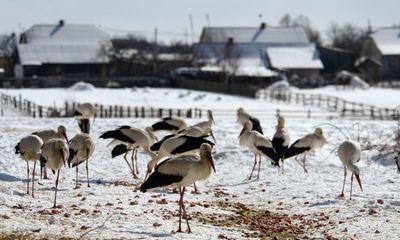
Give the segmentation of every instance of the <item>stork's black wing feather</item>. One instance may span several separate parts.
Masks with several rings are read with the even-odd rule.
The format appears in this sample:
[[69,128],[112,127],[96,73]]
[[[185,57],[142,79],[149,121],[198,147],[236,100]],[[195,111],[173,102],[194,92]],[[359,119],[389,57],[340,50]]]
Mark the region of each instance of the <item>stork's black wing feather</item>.
[[262,152],[267,156],[273,161],[273,165],[280,167],[279,166],[279,159],[274,149],[272,148],[261,146],[256,146],[255,144],[255,146],[258,150]]
[[263,134],[262,128],[260,122],[257,118],[253,117],[249,117],[250,122],[251,121],[253,128],[252,126],[252,130],[256,131],[262,134]]
[[[71,149],[73,148],[69,148],[69,154],[68,161],[68,165],[69,169],[71,167],[70,164],[73,158],[76,156],[77,152],[78,151]],[[73,166],[74,168],[74,163]]]
[[212,146],[214,146],[214,143],[208,140],[201,137],[196,137],[188,136],[184,135],[186,136],[181,136],[181,138],[186,138],[186,141],[172,151],[171,150],[171,154],[178,154],[183,153],[197,149],[201,148],[200,147],[203,143],[207,143],[211,145]]
[[112,130],[104,133],[99,137],[105,139],[110,139],[110,138],[118,140],[124,142],[133,144],[135,141],[122,133],[120,130]]
[[73,116],[75,117],[82,116],[82,113],[76,110],[77,111],[75,111]]
[[312,148],[310,147],[299,147],[295,145],[301,140],[298,140],[292,144],[286,152],[284,158],[285,156],[285,159],[292,157],[305,152],[310,150]]
[[15,149],[15,154],[19,154],[20,152],[20,142],[18,142],[18,144],[14,147]]
[[167,186],[173,183],[180,182],[183,178],[183,176],[179,175],[161,173],[158,171],[160,167],[161,166],[170,161],[173,158],[169,158],[167,159],[156,166],[155,170],[145,182],[141,185],[140,190],[141,192],[145,192],[149,189],[160,187]]
[[180,128],[176,126],[170,124],[165,121],[160,121],[152,125],[152,129],[155,131],[164,130],[177,130]]
[[113,158],[126,153],[127,152],[131,150],[132,149],[128,149],[128,147],[124,144],[120,144],[118,145],[117,145],[113,148],[111,152],[112,158]]
[[125,125],[123,125],[118,128],[119,129],[131,129],[131,126]]
[[159,150],[161,146],[164,141],[177,135],[173,134],[171,134],[164,137],[164,138],[157,142],[153,144],[150,148],[150,150],[154,152],[159,151]]
[[288,146],[283,146],[283,144],[285,140],[282,138],[273,138],[272,140],[272,144],[279,159],[283,158],[283,157],[286,153],[287,149],[288,151]]

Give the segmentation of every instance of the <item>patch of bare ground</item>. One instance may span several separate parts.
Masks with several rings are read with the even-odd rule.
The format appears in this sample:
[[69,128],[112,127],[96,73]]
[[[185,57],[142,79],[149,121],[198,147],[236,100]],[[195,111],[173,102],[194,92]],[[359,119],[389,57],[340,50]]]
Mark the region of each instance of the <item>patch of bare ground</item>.
[[[267,210],[259,210],[250,208],[241,203],[233,203],[225,201],[222,201],[212,204],[224,210],[232,212],[234,214],[206,214],[199,212],[192,214],[193,217],[198,219],[202,223],[220,227],[239,229],[245,238],[274,239],[308,239],[307,234],[309,232],[314,232],[328,224],[327,219],[311,217],[311,218],[304,215],[293,215],[273,213]],[[336,239],[323,230],[321,229],[325,239]],[[221,235],[218,237],[221,239],[230,239],[229,236]]]

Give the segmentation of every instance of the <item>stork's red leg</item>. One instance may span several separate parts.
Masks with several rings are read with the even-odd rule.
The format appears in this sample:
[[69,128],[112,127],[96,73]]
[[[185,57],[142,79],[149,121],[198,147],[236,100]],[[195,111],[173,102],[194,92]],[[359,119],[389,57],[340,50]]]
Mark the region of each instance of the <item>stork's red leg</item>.
[[352,173],[351,178],[351,182],[350,195],[350,201],[352,198],[352,189],[353,181],[353,177],[354,173]]
[[29,194],[29,184],[30,180],[29,177],[30,173],[29,168],[29,162],[27,161],[26,160],[27,164],[27,194]]
[[34,184],[35,174],[36,162],[35,160],[33,169],[32,184],[32,197],[34,197]]
[[187,232],[190,233],[191,233],[191,229],[189,224],[188,217],[186,213],[185,204],[184,206],[183,197],[185,191],[185,187],[183,187],[182,194],[182,203],[183,217],[185,218],[187,225]]
[[249,180],[251,180],[252,176],[256,166],[257,161],[256,157],[256,153],[254,156],[254,164],[252,169],[251,174],[248,179]]
[[87,149],[87,154],[86,165],[87,179],[87,186],[90,187],[89,178],[89,169],[88,165],[89,157],[89,149]]
[[57,193],[59,178],[60,172],[60,168],[57,172],[57,176],[55,186],[55,192],[54,203],[53,208],[56,208],[56,203]]
[[180,186],[179,191],[180,195],[179,206],[179,224],[177,232],[182,232],[181,225],[182,212],[183,198],[182,188]]
[[344,194],[345,182],[347,174],[347,170],[345,166],[344,167],[344,178],[343,182],[342,193],[338,196],[340,197],[344,197]]

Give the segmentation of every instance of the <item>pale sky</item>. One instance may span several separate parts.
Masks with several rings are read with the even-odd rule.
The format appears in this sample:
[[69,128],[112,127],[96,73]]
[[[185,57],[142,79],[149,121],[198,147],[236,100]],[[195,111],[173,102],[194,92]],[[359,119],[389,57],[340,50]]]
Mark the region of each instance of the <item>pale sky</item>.
[[192,15],[195,41],[197,41],[202,27],[207,25],[206,15],[209,14],[210,26],[258,26],[260,22],[259,14],[263,14],[262,21],[273,26],[278,24],[280,18],[286,13],[295,16],[302,14],[308,16],[314,26],[324,35],[332,22],[342,23],[349,22],[366,28],[369,18],[373,27],[391,26],[395,23],[400,23],[400,0],[394,0],[310,0],[205,0],[198,1],[186,0],[63,0],[0,0],[0,33],[20,32],[27,29],[34,24],[45,23],[57,23],[59,19],[64,19],[67,23],[86,23],[98,25],[113,35],[120,35],[129,32],[143,35],[152,40],[154,35],[154,29],[157,28],[159,33],[158,38],[162,41],[178,40],[185,41],[185,31],[189,43],[192,39],[189,15]]

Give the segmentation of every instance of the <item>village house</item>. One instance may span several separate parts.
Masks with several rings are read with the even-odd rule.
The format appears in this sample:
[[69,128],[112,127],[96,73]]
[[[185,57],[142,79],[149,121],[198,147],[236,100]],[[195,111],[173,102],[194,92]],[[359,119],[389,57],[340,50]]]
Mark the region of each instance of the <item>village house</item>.
[[15,33],[8,35],[0,35],[0,76],[9,77],[13,76],[13,71],[14,57],[16,46]]
[[383,80],[388,81],[400,81],[400,28],[380,28],[370,34],[363,44],[361,56],[356,62],[356,65],[362,74],[364,79],[371,83],[375,83]]
[[73,77],[77,78],[94,77],[98,77],[106,75],[109,58],[106,51],[107,47],[111,46],[111,41],[109,35],[93,25],[85,24],[67,24],[61,19],[58,24],[38,24],[33,26],[21,34],[17,45],[18,59],[18,63],[15,68],[15,77],[19,78],[26,77],[50,77],[64,78]]
[[199,43],[195,44],[194,49],[194,63],[204,72],[222,72],[231,76],[270,79],[283,74],[290,78],[291,76],[311,78],[317,78],[323,66],[314,43],[310,42],[303,28],[299,27],[267,27],[264,22],[258,27],[205,27],[202,31]]

